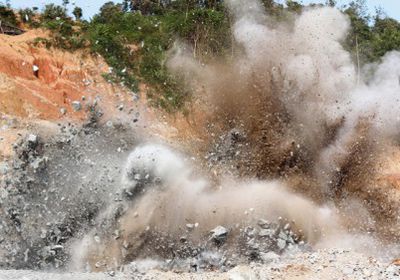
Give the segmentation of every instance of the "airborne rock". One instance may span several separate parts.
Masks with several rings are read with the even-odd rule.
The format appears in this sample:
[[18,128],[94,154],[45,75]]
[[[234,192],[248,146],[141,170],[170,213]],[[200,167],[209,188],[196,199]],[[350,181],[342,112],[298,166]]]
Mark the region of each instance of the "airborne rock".
[[210,233],[213,235],[211,236],[214,241],[218,243],[223,243],[226,239],[228,234],[228,230],[225,227],[221,226],[217,226],[217,227],[210,231]]
[[38,136],[34,134],[29,134],[27,138],[28,143],[33,144],[31,145],[36,145],[38,141]]
[[80,101],[73,101],[71,104],[72,107],[76,112],[81,110],[82,109],[82,105],[81,105]]

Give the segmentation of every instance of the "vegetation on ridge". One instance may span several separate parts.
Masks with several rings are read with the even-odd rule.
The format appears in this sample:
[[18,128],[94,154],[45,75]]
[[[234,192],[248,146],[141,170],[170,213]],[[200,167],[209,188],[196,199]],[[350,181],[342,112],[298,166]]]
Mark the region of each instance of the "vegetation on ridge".
[[[165,65],[168,51],[178,38],[192,47],[193,56],[205,62],[216,57],[229,57],[237,47],[233,45],[230,26],[231,16],[219,0],[198,1],[194,0],[159,1],[151,0],[124,0],[121,5],[109,1],[103,5],[98,13],[90,21],[82,20],[82,8],[76,7],[71,11],[75,18],[71,18],[68,14],[69,0],[63,0],[63,6],[49,4],[39,13],[37,8],[20,10],[17,16],[11,8],[0,4],[0,19],[16,25],[20,23],[34,27],[42,27],[51,31],[52,36],[50,40],[38,38],[36,42],[43,42],[49,47],[62,48],[71,51],[84,48],[102,55],[111,68],[110,72],[104,75],[111,82],[121,83],[136,92],[138,83],[142,81],[150,85],[149,95],[155,104],[169,111],[177,110],[183,106],[190,96],[179,81],[168,72]],[[367,12],[365,0],[356,0],[341,8],[351,19],[351,30],[344,45],[362,64],[379,60],[389,50],[400,50],[400,23],[396,20],[388,17],[380,10],[373,17]],[[287,0],[285,6],[272,0],[261,0],[267,13],[278,21],[291,19],[294,14],[303,12],[304,6],[297,1]],[[336,6],[335,0],[328,0],[325,5]]]

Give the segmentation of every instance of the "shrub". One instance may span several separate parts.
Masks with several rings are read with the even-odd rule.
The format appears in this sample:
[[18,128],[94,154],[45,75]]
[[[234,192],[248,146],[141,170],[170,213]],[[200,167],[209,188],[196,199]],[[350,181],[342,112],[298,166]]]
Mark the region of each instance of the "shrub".
[[9,8],[5,6],[0,4],[0,20],[3,21],[4,21],[15,26],[19,25],[18,24],[18,21],[16,16],[13,11]]
[[19,13],[20,18],[23,23],[27,24],[32,27],[36,28],[40,26],[40,24],[37,19],[38,15],[37,14],[34,10],[29,8],[24,8],[26,9],[20,9],[18,13]]
[[49,5],[46,5],[42,13],[41,17],[41,21],[44,22],[52,21],[57,20],[66,19],[67,17],[67,13],[65,8],[57,5],[51,4],[47,4]]

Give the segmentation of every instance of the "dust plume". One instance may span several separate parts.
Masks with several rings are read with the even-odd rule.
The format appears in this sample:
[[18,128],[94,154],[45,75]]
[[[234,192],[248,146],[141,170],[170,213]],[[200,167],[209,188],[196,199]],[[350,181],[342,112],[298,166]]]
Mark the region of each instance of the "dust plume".
[[[205,66],[185,53],[185,47],[176,46],[175,54],[169,61],[170,70],[179,75],[195,89],[194,94],[204,105],[208,118],[205,124],[216,137],[205,145],[218,146],[225,145],[214,139],[223,138],[233,130],[240,130],[246,139],[236,147],[241,152],[229,163],[236,166],[237,174],[267,179],[298,178],[292,188],[300,190],[319,202],[332,197],[340,198],[345,194],[369,200],[376,198],[364,194],[370,190],[375,175],[376,159],[390,147],[396,144],[399,131],[399,65],[400,53],[392,52],[383,57],[380,63],[356,69],[349,53],[343,46],[350,27],[348,17],[333,7],[317,7],[305,9],[300,15],[292,15],[291,22],[274,22],[263,11],[261,4],[257,0],[245,1],[226,1],[234,19],[233,32],[238,51],[234,57],[224,62],[210,63]],[[369,209],[377,216],[382,215],[381,210]],[[395,220],[396,213],[390,217]]]
[[[200,111],[206,116],[205,121],[198,120],[195,129],[198,135],[205,135],[201,147],[191,147],[196,151],[207,151],[196,164],[166,147],[158,145],[144,145],[136,148],[127,160],[121,184],[121,201],[114,203],[98,218],[97,226],[84,241],[78,239],[76,248],[84,249],[82,254],[73,258],[79,263],[97,264],[101,259],[117,266],[135,259],[161,256],[166,258],[187,253],[178,245],[180,239],[191,244],[207,243],[209,230],[221,225],[229,229],[228,248],[239,248],[242,229],[264,219],[287,223],[296,236],[317,248],[341,247],[373,252],[385,245],[387,238],[394,240],[399,237],[399,206],[385,193],[377,181],[378,161],[396,142],[399,131],[400,52],[388,53],[378,65],[367,65],[362,69],[356,69],[349,52],[342,46],[349,30],[349,19],[335,8],[317,7],[306,9],[299,15],[291,15],[291,22],[275,22],[265,14],[259,1],[227,0],[226,4],[233,19],[233,34],[237,51],[230,59],[218,59],[206,65],[193,58],[187,46],[177,43],[168,64],[172,72],[181,76],[193,92]],[[114,239],[106,237],[111,229],[118,229]]]
[[[282,221],[300,238],[316,248],[356,248],[360,250],[369,250],[373,245],[375,249],[380,245],[369,236],[361,232],[349,234],[341,220],[336,208],[331,205],[319,205],[300,195],[292,193],[283,182],[225,178],[217,185],[198,174],[187,159],[164,146],[148,144],[136,148],[129,156],[123,176],[123,191],[133,197],[122,202],[122,211],[114,202],[106,212],[108,217],[118,216],[112,227],[105,224],[113,219],[106,220],[101,214],[96,228],[82,240],[78,240],[72,247],[72,264],[74,269],[83,268],[88,264],[93,268],[105,265],[107,268],[120,266],[130,260],[152,257],[166,257],[170,254],[167,243],[173,244],[170,250],[176,250],[175,254],[179,255],[178,245],[174,245],[186,232],[185,243],[193,244],[208,243],[210,229],[223,225],[229,230],[228,248],[241,248],[240,236],[242,229],[247,228],[261,220],[273,221],[275,223]],[[155,233],[166,234],[167,239],[156,245],[159,238],[156,234],[147,241],[145,237]],[[189,232],[185,231],[188,224],[195,226]],[[117,233],[118,238],[111,239],[106,236]],[[111,216],[112,209],[118,209]],[[125,251],[119,249],[125,246]],[[140,174],[146,174],[143,178]],[[116,231],[111,233],[111,229]]]

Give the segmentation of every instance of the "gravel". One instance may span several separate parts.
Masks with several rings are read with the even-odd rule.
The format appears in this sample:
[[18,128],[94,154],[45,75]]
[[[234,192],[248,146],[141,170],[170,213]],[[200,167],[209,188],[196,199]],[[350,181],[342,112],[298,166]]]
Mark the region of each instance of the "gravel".
[[72,107],[75,112],[76,110],[76,112],[81,110],[82,109],[82,105],[80,101],[73,101],[71,104]]
[[141,280],[160,279],[182,280],[186,279],[231,280],[246,280],[250,279],[255,280],[277,279],[286,280],[309,280],[314,279],[335,280],[339,279],[350,280],[396,280],[400,279],[400,267],[389,263],[382,263],[370,257],[360,254],[354,252],[337,249],[332,249],[306,253],[299,253],[283,258],[273,254],[268,254],[269,262],[264,264],[256,263],[251,263],[247,265],[240,265],[231,269],[221,272],[210,271],[206,272],[180,272],[166,271],[162,269],[160,262],[156,261],[146,261],[136,263],[132,263],[122,267],[120,271],[110,271],[103,273],[71,273],[61,274],[26,271],[0,271],[0,280],[26,279],[33,280],[45,280],[49,279],[54,280],[95,280],[112,279],[116,280],[135,279]]
[[109,194],[110,190],[117,189],[117,182],[108,179],[120,177],[119,168],[123,163],[124,157],[114,152],[119,147],[134,147],[136,137],[130,132],[122,127],[117,128],[104,126],[91,121],[82,126],[77,126],[70,124],[58,124],[59,131],[52,135],[41,135],[37,133],[33,133],[23,136],[13,145],[15,156],[0,164],[0,210],[2,214],[0,218],[0,269],[60,269],[66,266],[70,258],[69,244],[75,237],[79,237],[89,230],[98,212],[110,199]]

